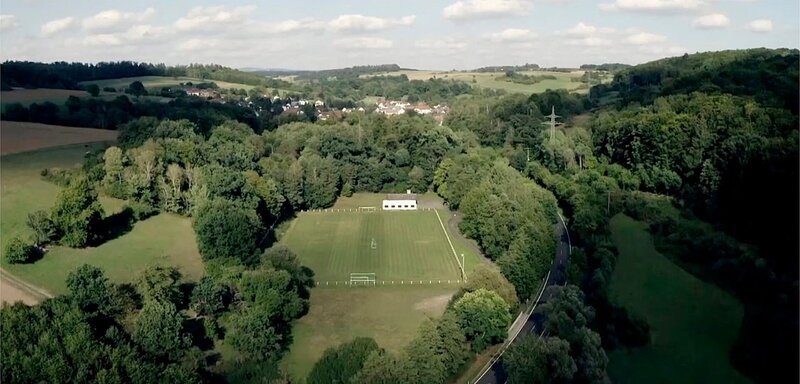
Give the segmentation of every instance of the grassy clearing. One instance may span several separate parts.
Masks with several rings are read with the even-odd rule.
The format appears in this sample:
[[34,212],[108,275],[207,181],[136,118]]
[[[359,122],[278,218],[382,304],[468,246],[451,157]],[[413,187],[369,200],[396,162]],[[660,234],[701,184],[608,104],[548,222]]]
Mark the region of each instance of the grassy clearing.
[[355,337],[362,336],[374,338],[380,346],[394,352],[398,352],[413,339],[420,324],[428,317],[438,317],[443,313],[449,299],[455,291],[455,286],[424,286],[333,288],[316,288],[312,290],[310,311],[307,315],[295,322],[293,326],[293,343],[290,351],[282,362],[282,366],[294,380],[304,380],[325,349],[351,340]]
[[[583,75],[583,71],[563,72],[535,71],[522,71],[518,72],[525,75],[534,76],[551,75],[556,77],[556,80],[544,80],[535,84],[521,84],[504,81],[499,81],[495,79],[504,73],[496,72],[491,73],[479,72],[447,72],[423,70],[402,70],[372,75],[364,75],[364,77],[375,76],[394,76],[405,75],[411,80],[424,80],[435,78],[463,81],[474,86],[500,90],[504,90],[510,93],[541,93],[549,89],[559,89],[576,90],[582,83],[570,81],[573,78],[578,78]],[[586,88],[575,92],[583,93],[587,92]]]
[[81,128],[23,122],[1,121],[0,126],[0,154],[4,155],[9,154],[29,151],[56,146],[92,142],[104,142],[115,141],[118,135],[117,131],[87,128]]
[[[129,233],[95,248],[78,249],[56,246],[51,247],[43,259],[29,265],[9,265],[3,260],[0,265],[9,272],[30,283],[44,288],[55,294],[66,292],[64,280],[68,273],[84,263],[92,264],[104,269],[112,282],[126,282],[134,280],[137,274],[149,264],[160,263],[174,265],[189,279],[196,279],[203,274],[203,265],[196,246],[195,237],[189,219],[167,214],[163,214],[135,224]],[[0,160],[0,241],[0,248],[12,235],[29,236],[29,230],[25,225],[26,214],[39,209],[50,209],[60,188],[41,179],[39,173],[45,167],[71,167],[81,164],[87,148],[82,144],[49,149],[3,156]],[[101,201],[107,214],[118,212],[124,203],[120,200],[101,197]],[[94,148],[103,148],[98,144],[90,144]]]
[[743,314],[742,305],[731,295],[715,286],[701,281],[677,266],[655,250],[651,237],[643,224],[623,215],[618,215],[611,219],[612,236],[619,249],[619,258],[610,283],[610,296],[612,301],[625,307],[632,313],[642,317],[651,325],[651,345],[629,351],[617,351],[610,353],[609,375],[615,383],[747,383],[747,379],[737,372],[729,362],[729,352],[738,334]]
[[190,82],[194,83],[209,82],[214,82],[221,88],[228,89],[232,88],[249,90],[255,87],[250,85],[213,80],[187,77],[148,76],[140,76],[138,77],[132,77],[81,82],[82,85],[97,84],[101,89],[105,87],[112,87],[119,90],[126,88],[134,81],[141,81],[145,87],[149,89],[176,86],[182,83]]

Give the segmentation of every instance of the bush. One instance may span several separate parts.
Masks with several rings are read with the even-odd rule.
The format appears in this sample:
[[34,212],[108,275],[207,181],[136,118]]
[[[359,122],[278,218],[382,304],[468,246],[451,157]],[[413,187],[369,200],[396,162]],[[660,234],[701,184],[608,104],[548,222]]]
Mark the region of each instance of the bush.
[[26,263],[32,260],[36,253],[36,249],[33,245],[28,244],[18,237],[13,237],[7,242],[4,253],[7,262],[11,264]]
[[53,168],[47,168],[43,169],[40,173],[43,179],[47,181],[63,187],[67,185],[72,177],[77,174],[81,170],[77,169],[63,169],[55,167]]
[[123,209],[124,210],[129,209],[131,214],[132,218],[137,221],[141,221],[151,217],[159,213],[158,209],[151,206],[151,205],[145,203],[134,201],[130,201],[132,202],[127,203]]
[[113,87],[105,87],[104,86],[103,91],[108,92],[117,92],[117,90]]

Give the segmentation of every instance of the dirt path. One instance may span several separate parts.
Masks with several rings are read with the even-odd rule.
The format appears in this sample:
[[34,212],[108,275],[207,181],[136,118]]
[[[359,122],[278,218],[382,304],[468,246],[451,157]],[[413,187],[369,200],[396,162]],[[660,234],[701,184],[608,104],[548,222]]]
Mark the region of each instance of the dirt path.
[[12,303],[20,301],[28,305],[34,305],[44,299],[53,297],[54,296],[45,290],[34,286],[15,277],[6,271],[0,268],[0,303]]

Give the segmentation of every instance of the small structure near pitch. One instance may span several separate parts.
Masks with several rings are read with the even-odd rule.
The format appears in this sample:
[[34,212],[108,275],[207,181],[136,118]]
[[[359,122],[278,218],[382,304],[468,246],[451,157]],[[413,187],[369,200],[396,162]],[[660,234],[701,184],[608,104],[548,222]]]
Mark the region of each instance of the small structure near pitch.
[[392,210],[418,210],[417,198],[416,194],[412,194],[411,190],[407,190],[406,194],[388,194],[386,199],[383,200],[382,207],[383,211]]

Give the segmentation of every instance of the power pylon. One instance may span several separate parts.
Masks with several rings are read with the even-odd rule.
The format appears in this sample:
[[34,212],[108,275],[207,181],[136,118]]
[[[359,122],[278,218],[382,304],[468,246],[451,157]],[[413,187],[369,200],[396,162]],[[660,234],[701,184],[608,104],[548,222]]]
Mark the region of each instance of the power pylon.
[[557,115],[556,115],[554,111],[554,106],[553,106],[550,115],[543,116],[550,119],[550,121],[545,122],[541,123],[544,125],[548,125],[550,128],[550,137],[551,143],[554,139],[554,136],[556,127],[564,124],[556,122],[556,118],[562,117]]

